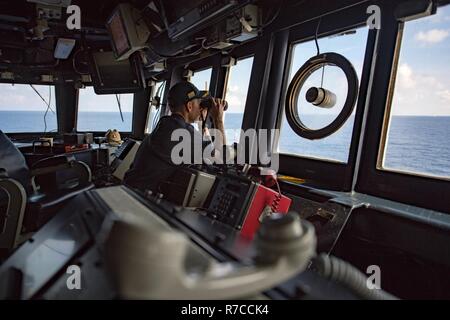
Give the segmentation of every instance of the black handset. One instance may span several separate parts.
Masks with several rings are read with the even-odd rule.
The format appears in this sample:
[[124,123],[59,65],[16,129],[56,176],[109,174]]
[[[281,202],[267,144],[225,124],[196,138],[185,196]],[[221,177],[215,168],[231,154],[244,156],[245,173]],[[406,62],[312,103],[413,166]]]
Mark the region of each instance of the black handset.
[[114,172],[118,167],[126,157],[133,147],[136,142],[136,141],[131,139],[127,139],[118,147],[114,154],[115,158],[111,164],[111,168]]
[[116,150],[115,155],[117,159],[123,160],[134,145],[137,142],[131,139],[127,139],[127,140],[123,142],[121,146]]

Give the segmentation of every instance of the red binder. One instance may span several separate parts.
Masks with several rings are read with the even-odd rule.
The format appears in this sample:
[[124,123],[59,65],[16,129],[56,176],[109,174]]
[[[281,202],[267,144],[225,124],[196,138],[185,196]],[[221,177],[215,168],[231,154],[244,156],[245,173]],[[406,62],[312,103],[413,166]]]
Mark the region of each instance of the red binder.
[[284,195],[280,195],[278,192],[264,186],[260,184],[257,184],[256,189],[251,200],[249,208],[241,230],[241,234],[252,239],[259,226],[264,214],[264,210],[268,205],[272,210],[274,212],[286,214],[289,210],[292,200]]

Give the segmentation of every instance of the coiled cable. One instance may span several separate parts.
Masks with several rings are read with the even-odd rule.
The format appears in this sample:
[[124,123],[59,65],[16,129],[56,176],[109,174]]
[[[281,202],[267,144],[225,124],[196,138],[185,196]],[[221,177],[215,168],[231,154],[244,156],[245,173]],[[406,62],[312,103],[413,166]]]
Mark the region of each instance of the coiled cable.
[[329,256],[326,254],[322,254],[313,259],[313,267],[318,271],[321,276],[337,282],[347,287],[355,294],[362,299],[375,300],[398,300],[398,298],[388,293],[381,289],[370,289],[367,285],[367,276],[350,264],[340,259],[333,256]]

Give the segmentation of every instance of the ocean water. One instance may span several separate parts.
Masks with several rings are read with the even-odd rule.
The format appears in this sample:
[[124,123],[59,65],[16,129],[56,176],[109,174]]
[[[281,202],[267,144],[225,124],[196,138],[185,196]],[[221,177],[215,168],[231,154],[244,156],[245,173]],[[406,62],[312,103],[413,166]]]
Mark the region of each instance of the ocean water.
[[[450,177],[450,117],[410,116],[392,116],[389,126],[386,147],[383,160],[383,168],[409,172],[422,173],[444,177]],[[287,121],[283,121],[280,137],[279,151],[285,153],[301,154],[308,157],[321,158],[347,163],[354,120],[351,116],[344,126],[336,133],[324,139],[313,141],[298,137],[289,126]],[[306,116],[304,122],[312,127],[317,124],[329,123],[326,116]]]
[[[384,168],[428,174],[446,177],[450,177],[450,117],[402,116],[393,116],[389,127],[388,140],[383,164]],[[352,116],[341,129],[331,136],[321,140],[312,141],[300,138],[294,133],[284,119],[282,125],[279,143],[279,152],[343,162],[347,161],[354,119]],[[131,131],[132,113],[124,113],[124,122],[122,122],[118,112],[105,113],[101,112],[80,112],[78,120],[78,131],[103,131],[114,128],[122,132]],[[7,132],[42,132],[44,128],[44,112],[32,112],[0,111],[0,130]],[[238,140],[238,136],[242,121],[243,114],[229,113],[225,115],[225,123],[228,144]],[[330,121],[329,116],[305,116],[304,122],[313,127],[322,125]],[[56,130],[56,115],[48,112],[47,119],[47,132]]]
[[[124,132],[131,131],[132,113],[128,112],[123,112],[124,122],[122,122],[119,112],[79,112],[77,127],[77,130],[82,131],[105,131],[109,129],[116,129]],[[0,130],[7,132],[44,132],[45,125],[44,122],[44,116],[45,112],[31,111],[0,111]],[[47,132],[56,131],[57,129],[56,113],[48,112],[46,117],[47,127]]]
[[450,177],[450,117],[417,117],[399,116],[392,119],[390,127],[389,139],[387,145],[386,155],[384,167],[408,170],[415,172],[424,172],[435,175]]

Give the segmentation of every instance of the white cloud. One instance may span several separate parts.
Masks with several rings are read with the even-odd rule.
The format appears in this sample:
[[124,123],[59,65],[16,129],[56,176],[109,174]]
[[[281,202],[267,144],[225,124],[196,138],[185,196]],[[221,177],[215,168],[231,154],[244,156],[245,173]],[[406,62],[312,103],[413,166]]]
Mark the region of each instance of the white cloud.
[[244,111],[245,106],[246,96],[241,94],[234,94],[230,92],[227,93],[226,99],[228,103],[229,107],[229,111],[227,112],[236,113],[240,113]]
[[22,95],[16,94],[10,94],[8,95],[0,95],[0,105],[4,105],[6,107],[8,106],[13,110],[15,106],[22,104],[26,101],[26,97]]
[[450,15],[448,15],[449,10],[447,9],[442,9],[442,8],[438,10],[437,13],[431,16],[424,20],[425,21],[429,21],[430,23],[437,24],[442,23],[448,21],[450,21]]
[[442,81],[439,81],[436,77],[425,74],[419,74],[415,72],[411,66],[407,63],[403,63],[398,67],[397,76],[397,85],[402,89],[414,89],[420,87],[426,87],[428,88],[435,87],[435,89],[443,89],[444,87]]
[[233,93],[239,92],[241,91],[238,85],[228,85],[227,87],[227,91]]
[[427,19],[428,21],[435,24],[437,23],[441,23],[441,22],[446,20],[445,12],[438,10],[437,13],[431,16]]
[[416,85],[416,80],[414,79],[413,72],[412,68],[406,63],[404,63],[399,66],[398,71],[398,83],[400,87],[408,89],[410,88],[414,88]]
[[233,113],[240,113],[244,112],[246,99],[247,97],[247,92],[248,88],[237,85],[232,85],[228,84],[227,88],[226,99],[227,103],[228,101],[229,108],[228,112]]
[[[39,96],[35,93],[29,85],[21,85],[17,84],[13,86],[7,84],[0,84],[0,110],[27,111],[46,111],[46,106]],[[96,95],[92,87],[89,87],[80,91],[79,106],[79,111],[110,112],[118,112],[118,105],[115,95]],[[122,112],[131,112],[133,105],[133,94],[121,94],[120,97]],[[49,101],[49,97],[48,86],[34,86],[46,101]],[[54,111],[55,109],[55,99],[54,90],[52,90],[51,106]]]
[[[0,84],[0,110],[6,110],[23,111],[27,110],[34,111],[41,111],[46,109],[46,106],[39,96],[35,93],[29,85],[24,85],[18,84],[14,85],[6,84]],[[42,96],[46,101],[49,101],[49,97],[48,86],[35,86],[36,90],[38,90]],[[54,109],[55,102],[54,91],[52,91],[52,99],[51,104]]]
[[445,102],[450,104],[450,90],[443,90],[438,92],[438,96]]
[[394,115],[449,115],[450,97],[450,83],[446,78],[438,77],[433,73],[433,75],[418,72],[407,63],[403,63],[399,65],[393,103],[393,110],[392,111]]
[[448,30],[440,29],[432,29],[430,30],[425,32],[421,31],[415,35],[416,40],[417,40],[425,44],[435,44],[441,42],[446,38],[448,37],[450,33]]
[[[86,112],[119,112],[119,110],[116,98],[114,94],[104,95],[96,95],[94,89],[91,87],[87,87],[79,91],[79,111]],[[121,108],[123,112],[132,112],[133,102],[133,94],[120,94]]]

